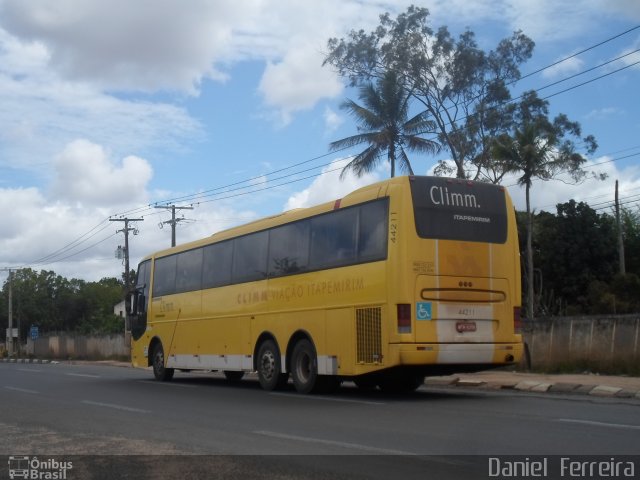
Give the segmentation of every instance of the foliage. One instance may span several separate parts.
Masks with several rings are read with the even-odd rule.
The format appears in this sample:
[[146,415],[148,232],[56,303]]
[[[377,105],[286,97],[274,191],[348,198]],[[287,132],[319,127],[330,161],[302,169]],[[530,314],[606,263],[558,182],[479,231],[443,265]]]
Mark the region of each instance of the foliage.
[[418,152],[433,153],[438,150],[438,144],[419,136],[433,129],[433,122],[427,119],[424,111],[408,120],[409,97],[395,73],[387,72],[375,85],[371,83],[361,86],[359,96],[365,105],[363,107],[351,100],[347,100],[340,106],[351,114],[359,125],[358,129],[360,133],[331,143],[329,148],[336,150],[365,143],[369,146],[352,159],[342,172],[341,177],[351,169],[358,177],[374,169],[385,154],[391,166],[391,177],[395,177],[395,170],[397,161],[400,169],[412,175],[413,171],[405,148]]
[[[627,262],[627,275],[617,274],[617,261],[615,220],[611,215],[599,213],[584,203],[572,201],[557,205],[557,213],[540,212],[533,217],[534,235],[533,248],[534,262],[537,266],[534,281],[536,287],[535,312],[541,316],[614,313],[640,313],[640,267]],[[640,223],[636,221],[626,231],[625,248],[640,242]],[[521,247],[524,252],[524,232],[526,228],[526,215],[519,211],[517,216]],[[523,284],[528,280],[526,269],[523,269]]]
[[[574,181],[580,181],[587,173],[581,168],[587,158],[577,152],[575,140],[579,139],[581,132],[580,125],[576,122],[571,122],[564,114],[560,114],[552,122],[548,116],[548,102],[539,98],[535,92],[527,92],[522,98],[514,115],[513,133],[504,133],[494,140],[492,150],[494,161],[492,168],[496,171],[501,171],[500,177],[506,173],[514,173],[518,175],[518,184],[525,187],[527,221],[526,236],[526,263],[527,279],[533,279],[534,267],[532,245],[533,231],[530,192],[534,179],[547,180],[562,172],[569,174]],[[532,281],[527,281],[527,318],[534,318],[534,286]],[[588,154],[593,153],[597,147],[594,137],[589,136],[583,139]]]
[[334,67],[340,75],[349,79],[352,86],[359,86],[384,77],[387,72],[394,71],[405,84],[405,89],[424,109],[428,118],[435,122],[434,137],[444,149],[448,150],[455,165],[454,170],[442,161],[437,170],[439,174],[455,173],[460,178],[481,178],[483,171],[491,165],[491,140],[508,129],[515,111],[508,86],[520,78],[519,65],[531,57],[535,43],[519,31],[499,42],[495,50],[486,52],[479,48],[472,31],[466,30],[456,40],[444,25],[435,31],[429,24],[429,11],[425,8],[411,6],[394,20],[387,14],[380,16],[380,24],[373,32],[351,31],[347,38],[329,40],[325,63]]
[[[62,331],[85,333],[115,333],[124,330],[124,321],[113,314],[113,307],[123,299],[123,284],[115,278],[104,278],[97,282],[88,282],[76,279],[69,280],[51,271],[42,270],[38,272],[25,267],[12,273],[12,305],[14,326],[20,325],[20,335],[24,340],[31,325],[37,325],[41,332]],[[9,286],[8,279],[3,286],[3,294],[0,298],[0,325],[8,326],[8,309],[7,304]]]
[[634,211],[623,208],[621,212],[621,219],[625,248],[626,269],[630,272],[634,272],[640,274],[640,207]]

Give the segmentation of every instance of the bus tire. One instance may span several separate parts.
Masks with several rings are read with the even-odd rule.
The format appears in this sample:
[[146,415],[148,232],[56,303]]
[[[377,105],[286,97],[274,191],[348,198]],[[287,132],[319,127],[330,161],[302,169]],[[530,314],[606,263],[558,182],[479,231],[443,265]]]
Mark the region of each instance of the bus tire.
[[154,376],[156,380],[163,381],[169,381],[173,378],[174,374],[174,368],[166,368],[165,364],[164,351],[161,343],[158,343],[153,351],[152,364]]
[[265,340],[260,346],[257,357],[257,370],[259,382],[261,386],[264,390],[270,391],[282,388],[287,383],[288,375],[282,373],[280,354],[276,344],[273,340]]
[[319,379],[317,363],[317,356],[314,348],[310,341],[306,339],[302,339],[296,343],[292,353],[291,364],[291,374],[295,388],[300,393],[306,394],[315,390],[319,383]]
[[225,377],[228,382],[234,383],[240,381],[244,376],[245,372],[243,371],[231,371],[227,370],[223,372]]

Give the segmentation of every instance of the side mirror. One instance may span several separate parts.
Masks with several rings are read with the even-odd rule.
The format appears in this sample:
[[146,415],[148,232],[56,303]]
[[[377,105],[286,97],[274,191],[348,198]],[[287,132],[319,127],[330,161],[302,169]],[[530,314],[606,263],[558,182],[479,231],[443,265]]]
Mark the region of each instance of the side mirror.
[[133,316],[145,313],[145,309],[146,303],[144,294],[138,290],[133,291],[128,293],[125,298],[125,307],[127,314]]
[[129,315],[133,314],[132,313],[133,299],[134,294],[135,296],[135,292],[128,292],[125,297],[125,312]]
[[138,314],[145,314],[146,312],[146,299],[143,293],[139,292],[135,297],[134,306],[135,309]]

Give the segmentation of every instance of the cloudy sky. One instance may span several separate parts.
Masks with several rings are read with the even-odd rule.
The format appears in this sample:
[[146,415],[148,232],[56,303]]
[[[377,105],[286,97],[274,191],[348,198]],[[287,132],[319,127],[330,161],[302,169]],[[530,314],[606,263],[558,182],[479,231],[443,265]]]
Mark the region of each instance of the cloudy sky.
[[[167,211],[152,207],[170,202],[195,208],[179,211],[178,242],[189,241],[264,215],[334,199],[359,186],[389,176],[385,167],[361,179],[336,179],[346,152],[328,154],[328,142],[356,133],[354,125],[338,105],[346,98],[358,99],[328,67],[321,67],[328,38],[345,36],[352,29],[372,30],[385,10],[395,16],[413,3],[430,8],[432,26],[447,25],[456,35],[468,27],[476,33],[480,45],[487,51],[516,30],[521,30],[536,42],[533,58],[521,67],[523,73],[533,72],[573,54],[588,50],[522,81],[516,89],[540,89],[540,96],[557,94],[549,99],[554,113],[563,112],[597,138],[600,148],[590,162],[596,171],[610,175],[604,182],[588,181],[575,187],[559,180],[534,185],[534,207],[554,211],[555,204],[574,198],[604,209],[613,198],[615,178],[621,181],[622,198],[634,206],[640,198],[640,68],[640,28],[598,45],[640,24],[640,3],[635,0],[459,0],[400,1],[358,0],[189,0],[0,0],[0,241],[0,268],[26,266],[88,280],[120,275],[122,264],[113,254],[124,241],[121,222],[109,222],[109,217],[145,218],[135,224],[140,233],[131,239],[132,264],[148,253],[170,245]],[[428,174],[442,155],[411,158],[415,173]],[[523,192],[509,180],[505,182],[519,207],[523,207]],[[626,57],[565,82],[552,84],[626,54]]]

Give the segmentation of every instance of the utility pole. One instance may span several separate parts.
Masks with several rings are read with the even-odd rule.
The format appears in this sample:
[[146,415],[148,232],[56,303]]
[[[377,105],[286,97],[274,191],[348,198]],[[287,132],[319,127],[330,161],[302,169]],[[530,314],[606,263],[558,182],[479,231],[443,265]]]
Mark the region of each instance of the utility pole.
[[619,273],[622,275],[626,274],[625,263],[624,245],[623,238],[623,230],[620,217],[620,209],[618,187],[618,180],[616,180],[615,185],[615,210],[616,214],[617,234],[618,245],[619,263]]
[[129,274],[130,276],[129,263],[129,246],[128,235],[130,231],[133,231],[134,235],[137,235],[138,230],[132,227],[129,227],[129,222],[135,222],[144,220],[143,218],[129,219],[131,218],[115,219],[111,219],[110,217],[110,221],[124,222],[124,228],[115,233],[124,233],[125,237],[125,246],[124,250],[125,262],[125,274],[124,278],[125,288],[125,292],[129,292],[131,288]]
[[171,246],[174,247],[176,246],[176,226],[178,222],[185,220],[184,218],[180,218],[176,219],[176,210],[193,210],[194,207],[190,206],[186,207],[180,207],[173,205],[168,205],[164,206],[155,206],[155,208],[166,209],[171,209],[172,215],[172,219],[159,224],[160,228],[165,224],[171,225],[172,233]]
[[7,350],[9,358],[13,355],[13,346],[14,342],[13,331],[13,320],[12,297],[12,271],[9,267],[8,272],[8,318],[7,341]]

